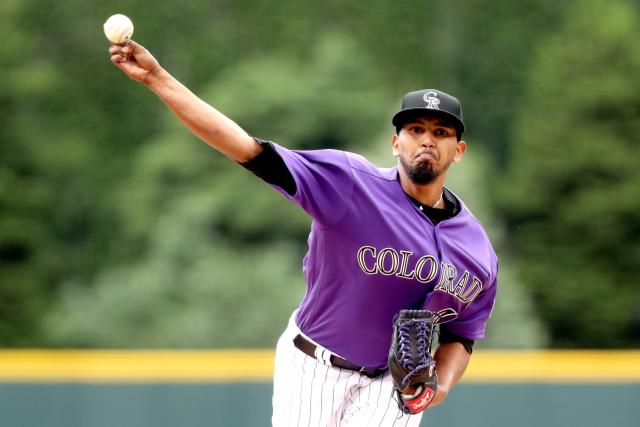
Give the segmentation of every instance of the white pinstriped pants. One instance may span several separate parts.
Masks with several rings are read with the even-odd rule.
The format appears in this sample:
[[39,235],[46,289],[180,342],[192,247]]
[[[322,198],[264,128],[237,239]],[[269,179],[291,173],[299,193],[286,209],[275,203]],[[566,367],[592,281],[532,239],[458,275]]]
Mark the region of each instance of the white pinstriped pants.
[[277,427],[305,426],[310,427],[354,427],[377,426],[396,427],[419,426],[422,414],[408,416],[402,413],[392,395],[392,379],[388,372],[381,376],[373,379],[355,372],[325,365],[320,361],[305,354],[294,346],[293,339],[300,332],[292,316],[286,329],[277,343],[275,364],[272,426]]

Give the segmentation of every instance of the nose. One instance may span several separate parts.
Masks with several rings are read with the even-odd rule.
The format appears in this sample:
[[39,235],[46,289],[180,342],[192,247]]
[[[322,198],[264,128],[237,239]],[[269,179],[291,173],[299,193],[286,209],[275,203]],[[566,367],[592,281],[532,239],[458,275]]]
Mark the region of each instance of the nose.
[[436,138],[434,136],[432,132],[428,131],[423,133],[422,137],[420,140],[420,145],[426,147],[435,147],[435,142]]

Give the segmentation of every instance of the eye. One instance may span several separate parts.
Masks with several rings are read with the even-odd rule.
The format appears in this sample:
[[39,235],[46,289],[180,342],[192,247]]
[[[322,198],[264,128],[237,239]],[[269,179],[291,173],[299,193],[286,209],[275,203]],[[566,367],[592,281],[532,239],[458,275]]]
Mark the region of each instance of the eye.
[[451,133],[448,129],[444,128],[436,128],[433,133],[434,133],[435,136],[442,137],[447,137],[451,135]]
[[414,133],[423,133],[424,131],[422,127],[418,126],[411,126],[410,129],[411,132]]

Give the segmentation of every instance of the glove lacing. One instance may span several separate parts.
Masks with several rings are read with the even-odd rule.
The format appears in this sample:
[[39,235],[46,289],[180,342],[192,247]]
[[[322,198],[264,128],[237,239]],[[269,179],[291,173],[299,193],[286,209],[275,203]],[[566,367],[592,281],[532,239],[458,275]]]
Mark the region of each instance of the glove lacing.
[[[402,385],[406,388],[410,383],[410,377],[417,372],[421,370],[435,365],[435,361],[431,357],[427,357],[431,350],[431,343],[424,338],[432,336],[434,326],[433,322],[420,319],[410,319],[400,323],[398,331],[398,344],[400,363],[411,371],[402,379]],[[411,343],[411,328],[416,328],[416,338],[417,354],[412,354]]]

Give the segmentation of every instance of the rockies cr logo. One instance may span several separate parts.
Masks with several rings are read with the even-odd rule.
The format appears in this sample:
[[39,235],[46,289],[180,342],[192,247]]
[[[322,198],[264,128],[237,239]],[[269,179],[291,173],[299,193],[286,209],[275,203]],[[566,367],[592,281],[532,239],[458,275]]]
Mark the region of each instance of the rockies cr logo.
[[437,93],[433,91],[428,91],[423,95],[423,100],[427,103],[426,107],[430,109],[434,109],[438,110],[440,101],[437,97]]

